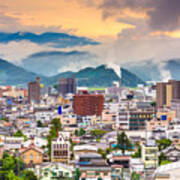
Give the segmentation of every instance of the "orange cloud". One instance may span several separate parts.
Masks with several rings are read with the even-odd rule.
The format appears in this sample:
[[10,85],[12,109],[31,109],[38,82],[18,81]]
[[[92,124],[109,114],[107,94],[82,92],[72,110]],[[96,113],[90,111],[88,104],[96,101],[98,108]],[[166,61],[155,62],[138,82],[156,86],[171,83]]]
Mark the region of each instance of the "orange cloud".
[[171,31],[173,32],[165,31],[159,31],[153,32],[149,35],[154,36],[163,36],[161,35],[167,36],[173,38],[180,38],[180,30],[176,30],[178,31]]
[[[75,33],[76,35],[85,36],[95,37],[104,36],[115,36],[119,33],[124,29],[130,28],[134,28],[135,26],[129,24],[117,22],[113,17],[105,20],[102,19],[102,14],[101,10],[97,9],[98,8],[92,6],[88,7],[84,5],[78,3],[78,1],[73,0],[69,2],[65,0],[39,0],[33,1],[25,0],[13,0],[13,4],[11,0],[6,0],[6,4],[8,7],[8,15],[14,17],[19,18],[20,22],[25,26],[42,26],[46,27],[55,26],[60,26],[64,29],[70,29],[72,33]],[[136,15],[128,12],[132,17]]]

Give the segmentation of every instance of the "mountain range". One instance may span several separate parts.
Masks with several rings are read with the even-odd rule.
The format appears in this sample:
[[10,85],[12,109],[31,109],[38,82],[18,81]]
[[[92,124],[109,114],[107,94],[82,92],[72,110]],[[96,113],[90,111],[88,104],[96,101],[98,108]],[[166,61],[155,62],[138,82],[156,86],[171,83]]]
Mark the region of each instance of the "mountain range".
[[166,60],[158,62],[152,60],[148,60],[140,61],[139,63],[135,62],[131,62],[129,63],[123,64],[123,67],[135,74],[139,77],[144,81],[160,81],[170,79],[180,80],[180,59],[168,59],[170,60]]
[[[30,81],[36,80],[35,79],[37,75],[41,78],[41,82],[46,85],[51,85],[56,84],[61,77],[71,77],[73,74],[77,80],[78,86],[101,87],[111,86],[114,80],[119,82],[120,78],[115,72],[112,68],[109,68],[105,65],[101,65],[95,68],[89,67],[79,70],[81,71],[75,72],[68,71],[66,72],[60,73],[54,76],[49,76],[51,77],[41,75],[28,71],[21,67],[15,65],[5,60],[0,59],[0,84],[3,85],[17,85],[24,86]],[[142,80],[136,75],[127,70],[128,69],[121,68],[122,80],[122,85],[130,87],[134,87],[138,84],[147,84]]]

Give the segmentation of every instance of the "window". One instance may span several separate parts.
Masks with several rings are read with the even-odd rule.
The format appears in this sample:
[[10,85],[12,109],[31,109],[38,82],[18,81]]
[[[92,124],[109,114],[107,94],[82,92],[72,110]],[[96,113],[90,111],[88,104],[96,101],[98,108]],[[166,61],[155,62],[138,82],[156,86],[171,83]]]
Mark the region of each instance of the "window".
[[39,160],[39,155],[38,156],[37,154],[36,159]]
[[67,171],[65,174],[66,177],[69,177],[69,173]]
[[44,174],[45,178],[46,177],[48,176],[48,172],[45,171]]
[[31,160],[33,160],[33,154],[31,154],[30,157]]

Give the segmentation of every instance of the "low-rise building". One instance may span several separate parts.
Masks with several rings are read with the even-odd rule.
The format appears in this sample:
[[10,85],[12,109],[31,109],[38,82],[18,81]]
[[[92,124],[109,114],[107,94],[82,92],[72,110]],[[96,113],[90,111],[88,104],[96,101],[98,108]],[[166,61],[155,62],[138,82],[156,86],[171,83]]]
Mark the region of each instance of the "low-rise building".
[[27,147],[23,147],[19,150],[20,156],[20,157],[24,162],[26,165],[31,167],[35,165],[40,164],[43,162],[43,157],[44,151],[40,148],[36,147],[33,142],[32,140],[32,143]]
[[51,161],[54,162],[69,163],[70,157],[70,144],[69,139],[70,141],[70,133],[68,132],[59,132],[58,137],[52,140],[51,147]]
[[44,163],[40,165],[37,165],[35,168],[35,172],[39,180],[43,180],[58,179],[73,179],[75,175],[75,168],[73,167],[72,166],[57,162],[56,163],[50,162],[46,162],[48,163]]
[[90,153],[88,154],[89,153],[81,155],[79,160],[77,164],[77,169],[78,167],[81,173],[81,179],[90,179],[97,180],[101,178],[102,179],[107,180],[111,180],[111,168],[101,156],[102,155],[96,154],[92,154]]
[[153,175],[154,179],[155,180],[179,180],[180,178],[180,161],[179,161],[177,162],[176,162],[164,165],[161,166],[156,169]]

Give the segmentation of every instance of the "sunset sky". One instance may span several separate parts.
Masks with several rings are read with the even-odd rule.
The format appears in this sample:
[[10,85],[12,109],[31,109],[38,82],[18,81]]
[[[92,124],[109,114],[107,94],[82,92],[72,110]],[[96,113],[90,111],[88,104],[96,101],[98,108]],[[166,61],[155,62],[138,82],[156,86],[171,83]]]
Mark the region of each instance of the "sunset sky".
[[[34,53],[45,51],[70,51],[74,50],[83,51],[87,51],[93,54],[97,57],[97,64],[105,63],[110,61],[116,64],[122,64],[129,61],[138,61],[151,59],[158,62],[170,58],[180,58],[180,0],[0,0],[0,32],[4,32],[9,35],[16,32],[29,32],[38,35],[48,32],[64,33],[76,37],[82,37],[97,43],[85,42],[87,43],[82,42],[69,45],[65,47],[55,46],[50,45],[51,41],[45,43],[41,43],[21,37],[21,40],[17,39],[0,40],[0,57],[13,62],[18,62]],[[84,64],[90,65],[91,63],[85,61]]]

